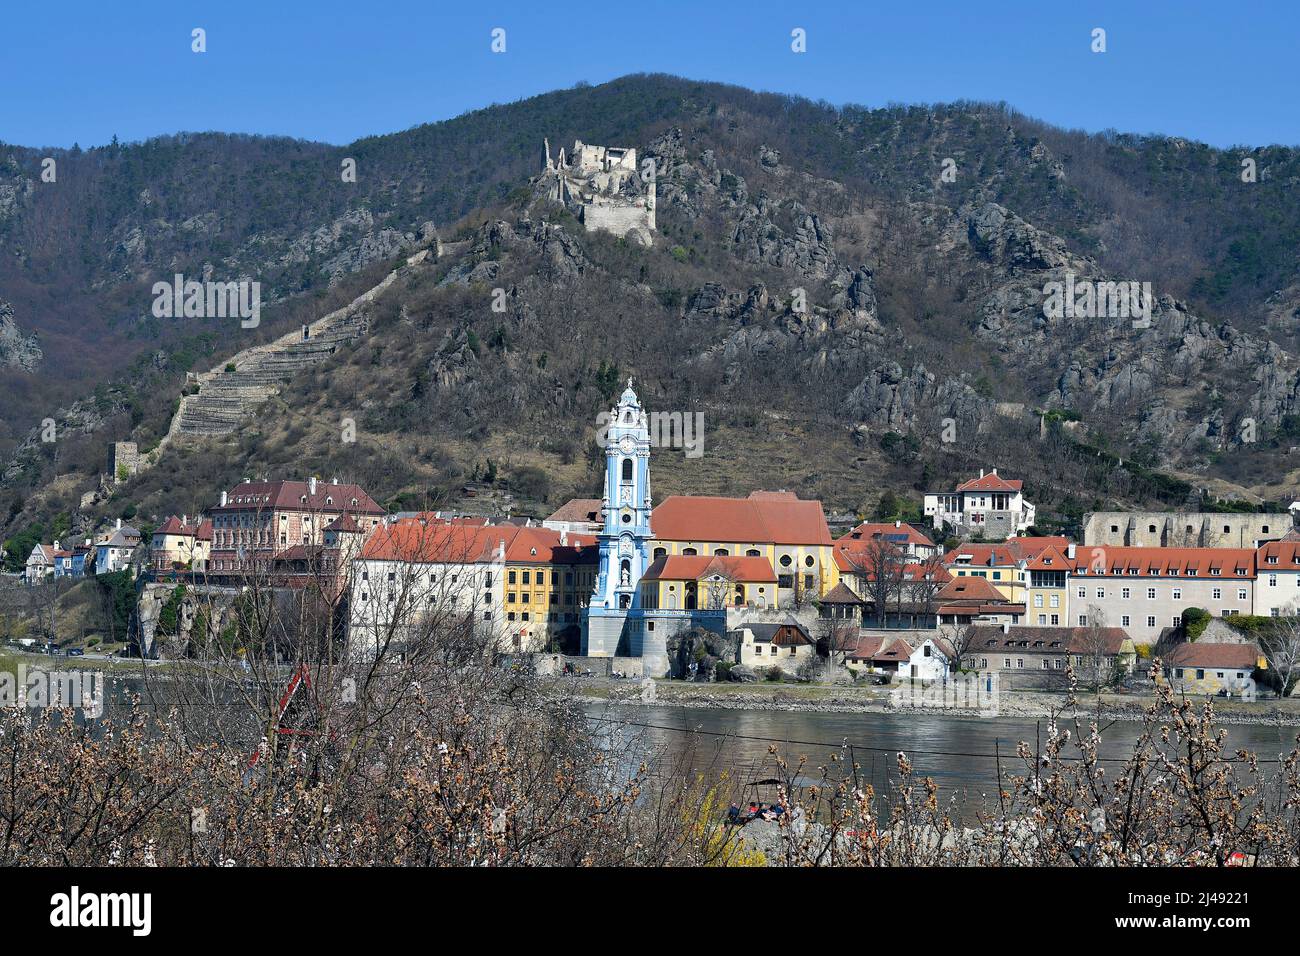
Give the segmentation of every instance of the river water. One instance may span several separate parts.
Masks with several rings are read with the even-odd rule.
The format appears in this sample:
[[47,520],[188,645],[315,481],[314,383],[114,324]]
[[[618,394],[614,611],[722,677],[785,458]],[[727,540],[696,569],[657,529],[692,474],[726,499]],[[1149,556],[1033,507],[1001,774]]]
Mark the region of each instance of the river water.
[[[999,718],[982,719],[918,714],[884,714],[796,712],[647,706],[593,705],[587,709],[594,729],[611,746],[629,751],[628,765],[639,755],[657,769],[673,773],[698,771],[708,778],[726,770],[745,798],[774,799],[772,788],[750,788],[751,781],[772,778],[775,764],[768,750],[775,745],[790,766],[807,757],[803,774],[808,782],[820,778],[820,768],[849,745],[860,783],[870,782],[879,794],[888,793],[898,780],[896,756],[901,750],[909,756],[917,777],[932,777],[944,798],[952,800],[961,816],[969,818],[980,809],[996,807],[999,754],[1002,772],[1024,775],[1028,768],[1016,754],[1018,742],[1025,740],[1033,751],[1039,738],[1046,733],[1046,720]],[[1251,749],[1264,763],[1294,748],[1298,728],[1257,725],[1226,725],[1229,749]],[[1103,723],[1100,754],[1116,771],[1130,754],[1143,726],[1138,722]],[[1077,748],[1067,746],[1066,756],[1078,755]],[[1072,720],[1062,724],[1073,731]]]

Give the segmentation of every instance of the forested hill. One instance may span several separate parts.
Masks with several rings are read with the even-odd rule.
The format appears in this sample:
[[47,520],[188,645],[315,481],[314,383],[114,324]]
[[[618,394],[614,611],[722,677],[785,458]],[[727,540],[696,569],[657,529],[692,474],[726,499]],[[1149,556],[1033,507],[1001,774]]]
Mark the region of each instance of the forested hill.
[[[601,86],[569,89],[344,146],[198,133],[87,150],[52,151],[0,145],[0,362],[0,463],[47,417],[58,418],[80,399],[78,434],[7,470],[9,524],[32,518],[30,495],[56,475],[96,475],[109,440],[133,437],[146,447],[165,431],[189,368],[201,368],[348,300],[437,233],[447,248],[434,273],[399,282],[384,310],[419,327],[421,340],[385,349],[376,363],[389,394],[358,384],[347,400],[387,405],[389,418],[446,407],[459,424],[502,437],[537,426],[498,418],[502,402],[478,404],[500,377],[527,407],[580,452],[600,369],[647,372],[661,402],[710,408],[749,484],[797,483],[844,503],[882,483],[905,490],[947,471],[942,453],[964,469],[1027,425],[1062,427],[1066,438],[1135,479],[1091,471],[1079,496],[1132,501],[1181,496],[1195,486],[1248,488],[1267,498],[1288,492],[1287,449],[1300,442],[1294,355],[1300,318],[1300,162],[1295,148],[1267,146],[1219,150],[1177,139],[1063,132],[998,106],[969,103],[866,111],[663,76],[629,76]],[[634,146],[661,163],[659,230],[653,250],[628,250],[539,205],[527,181],[540,169],[542,140]],[[1067,274],[1151,283],[1158,301],[1153,328],[1139,332],[1122,323],[1055,322],[1041,311],[1043,283]],[[176,274],[260,281],[271,308],[256,331],[219,319],[155,319],[151,286]],[[483,466],[464,448],[451,461],[394,466],[385,495],[460,480]],[[509,320],[475,314],[473,266],[490,261],[514,284]],[[769,440],[786,426],[757,427],[763,420],[827,436],[822,461],[793,464]],[[961,422],[967,445],[947,448],[934,435],[943,418]],[[609,303],[621,301],[642,334],[609,328]],[[809,317],[791,310],[791,289],[807,288],[816,306]],[[473,333],[474,359],[443,367]],[[1048,469],[1039,480],[1064,490],[1080,483]],[[564,233],[559,253],[537,229],[545,222]],[[311,401],[337,399],[325,374]],[[55,159],[57,181],[42,182],[43,159]],[[273,463],[272,448],[244,449]],[[340,174],[355,159],[355,183]]]

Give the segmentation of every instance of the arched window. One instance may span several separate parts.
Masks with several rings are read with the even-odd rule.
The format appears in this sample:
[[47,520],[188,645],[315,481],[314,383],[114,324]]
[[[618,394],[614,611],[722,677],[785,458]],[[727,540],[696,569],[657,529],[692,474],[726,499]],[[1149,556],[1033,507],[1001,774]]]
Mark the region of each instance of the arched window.
[[654,549],[653,555],[654,559],[664,558],[667,554],[666,549],[662,547],[658,547]]
[[697,555],[697,551],[694,547],[683,548],[682,554],[685,556],[692,556]]
[[633,464],[631,458],[625,458],[622,462],[622,481],[627,482],[632,481],[633,475]]
[[760,557],[761,555],[760,551],[756,549],[751,549],[746,550],[746,556],[755,557]]
[[1156,527],[1153,523],[1148,526],[1148,531],[1149,533],[1153,533],[1156,531]]
[[728,549],[722,548],[715,548],[714,554],[720,556],[728,556],[729,553]]

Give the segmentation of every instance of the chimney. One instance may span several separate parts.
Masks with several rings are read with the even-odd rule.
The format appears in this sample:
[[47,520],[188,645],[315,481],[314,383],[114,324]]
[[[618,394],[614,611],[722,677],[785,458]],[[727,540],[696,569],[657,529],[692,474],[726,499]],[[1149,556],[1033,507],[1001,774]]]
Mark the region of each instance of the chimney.
[[315,496],[317,489],[317,480],[315,476],[312,476],[309,480],[308,485],[309,495]]
[[1072,542],[1067,545],[1067,557],[1071,560],[1075,560],[1076,556],[1076,544]]
[[560,532],[560,542],[561,546],[567,546],[568,542],[568,532],[566,528]]
[[901,519],[896,519],[895,524],[896,529],[901,528]]
[[981,479],[985,476],[985,472],[983,468],[982,469],[981,467],[979,476]]
[[227,492],[223,490],[220,496],[220,506],[224,507],[227,503]]
[[993,468],[991,472],[992,475],[995,476],[997,475],[997,468]]
[[187,514],[183,514],[181,521],[182,526],[187,526]]
[[115,529],[121,530],[122,524],[122,518],[116,519],[116,524]]
[[338,485],[339,481],[337,476],[334,476],[331,481],[332,486],[333,485]]
[[59,539],[55,539],[53,542],[53,550],[57,551],[61,550],[60,543]]

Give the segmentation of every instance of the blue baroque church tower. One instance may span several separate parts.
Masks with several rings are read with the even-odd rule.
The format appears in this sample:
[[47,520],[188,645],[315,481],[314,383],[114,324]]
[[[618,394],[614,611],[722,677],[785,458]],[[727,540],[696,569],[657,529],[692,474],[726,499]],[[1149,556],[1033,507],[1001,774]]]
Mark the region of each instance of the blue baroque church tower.
[[656,646],[648,646],[639,594],[639,582],[650,563],[651,521],[651,496],[649,479],[650,439],[647,416],[630,381],[609,416],[605,436],[606,468],[603,501],[604,525],[598,537],[600,553],[596,585],[588,605],[583,631],[583,654],[599,657],[629,654],[646,658],[646,674],[661,673],[666,666],[666,648],[661,635]]

